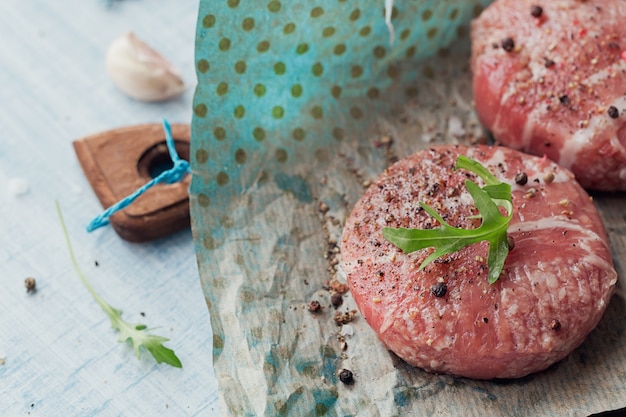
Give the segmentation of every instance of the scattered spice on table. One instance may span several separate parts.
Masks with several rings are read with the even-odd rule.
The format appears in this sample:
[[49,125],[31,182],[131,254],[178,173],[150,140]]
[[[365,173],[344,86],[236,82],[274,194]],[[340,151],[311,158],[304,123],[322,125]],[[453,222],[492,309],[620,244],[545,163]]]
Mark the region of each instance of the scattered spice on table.
[[308,303],[307,308],[310,312],[316,313],[320,311],[321,309],[321,305],[318,300],[313,300]]
[[340,370],[339,374],[339,378],[341,382],[347,385],[350,385],[354,383],[354,377],[353,372],[345,368]]
[[351,310],[342,313],[338,311],[334,317],[334,321],[335,321],[337,325],[345,324],[351,322],[356,314],[357,314],[357,310]]
[[340,307],[343,303],[343,295],[337,292],[333,292],[331,296],[331,303],[334,308],[336,308]]
[[25,286],[28,293],[32,293],[36,291],[36,282],[35,278],[31,277],[27,277],[25,280]]

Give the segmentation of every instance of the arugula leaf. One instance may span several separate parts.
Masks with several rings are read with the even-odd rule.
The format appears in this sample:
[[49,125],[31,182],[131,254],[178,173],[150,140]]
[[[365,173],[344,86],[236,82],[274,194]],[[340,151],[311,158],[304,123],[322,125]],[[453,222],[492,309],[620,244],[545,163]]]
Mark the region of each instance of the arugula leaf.
[[162,344],[170,339],[160,336],[149,334],[146,325],[126,322],[122,318],[122,310],[114,308],[109,304],[96,292],[80,269],[72,248],[67,229],[58,202],[56,202],[56,207],[66,241],[69,253],[74,269],[84,285],[95,300],[102,309],[108,316],[111,322],[111,327],[121,333],[117,341],[122,342],[131,341],[136,357],[140,357],[140,348],[143,346],[154,358],[159,363],[165,363],[173,367],[182,368],[182,363],[173,351]]
[[[482,221],[481,226],[475,229],[462,229],[451,226],[431,207],[419,201],[420,206],[440,223],[441,227],[427,230],[383,227],[383,237],[406,253],[410,253],[425,248],[434,247],[435,251],[426,258],[420,266],[420,270],[427,266],[432,261],[444,255],[456,252],[465,247],[485,240],[489,242],[489,250],[487,263],[489,268],[489,283],[493,285],[497,281],[502,271],[509,250],[507,236],[507,231],[513,212],[511,196],[511,186],[506,183],[502,183],[477,161],[464,156],[459,156],[455,169],[465,169],[475,173],[483,179],[486,185],[482,188],[470,180],[465,181],[466,187],[479,211]],[[507,212],[507,217],[502,215],[498,206],[504,207]]]

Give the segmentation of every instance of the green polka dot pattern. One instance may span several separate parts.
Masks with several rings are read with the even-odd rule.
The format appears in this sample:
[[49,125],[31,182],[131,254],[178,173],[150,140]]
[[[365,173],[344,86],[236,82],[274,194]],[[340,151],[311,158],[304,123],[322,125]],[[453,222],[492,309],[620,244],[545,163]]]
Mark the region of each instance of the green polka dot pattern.
[[[287,234],[273,240],[246,227],[258,221],[257,214],[265,209],[263,198],[273,205],[278,190],[288,192],[291,199],[305,206],[317,203],[310,183],[315,179],[305,174],[311,165],[331,159],[340,143],[366,136],[371,123],[406,101],[420,96],[419,79],[431,79],[437,74],[437,67],[421,64],[460,38],[467,42],[469,22],[491,0],[395,0],[392,15],[394,42],[385,21],[384,1],[360,0],[200,0],[196,37],[195,65],[198,82],[194,98],[190,163],[194,174],[190,188],[191,216],[204,291],[211,313],[214,336],[213,354],[218,359],[249,349],[255,359],[254,369],[266,377],[271,396],[263,415],[287,415],[296,408],[312,415],[333,415],[339,397],[334,385],[319,384],[320,376],[331,382],[337,382],[336,367],[340,354],[329,347],[309,358],[293,358],[295,369],[286,369],[289,352],[266,342],[285,321],[278,303],[265,306],[267,327],[259,327],[246,333],[245,347],[237,345],[242,335],[220,323],[220,294],[226,287],[230,298],[236,291],[237,315],[254,314],[254,307],[266,302],[254,283],[245,281],[266,271],[259,264],[264,247],[281,261],[271,264],[272,274],[292,272],[281,259],[298,258],[291,250],[298,245]],[[319,390],[302,389],[291,396],[281,397],[295,373],[320,385]],[[238,404],[241,388],[234,384],[220,388],[234,390],[226,403],[233,415],[244,415]],[[216,367],[222,375],[231,375],[234,370],[224,358]],[[273,221],[287,228],[291,222],[280,218]],[[242,287],[232,287],[231,280],[238,282],[243,279]],[[235,240],[237,250],[227,251]]]
[[[196,170],[207,174],[215,185],[246,188],[257,175],[247,164],[256,158],[241,158],[236,152],[243,149],[248,156],[262,154],[271,155],[265,159],[279,162],[278,169],[283,169],[303,156],[336,142],[339,132],[358,132],[364,130],[373,118],[365,115],[384,113],[398,100],[414,97],[418,92],[414,85],[415,78],[432,76],[432,69],[417,73],[416,62],[434,54],[466,31],[468,20],[489,1],[483,0],[450,2],[428,1],[396,1],[391,15],[396,39],[390,45],[390,34],[384,20],[383,2],[375,8],[370,0],[317,0],[303,3],[301,7],[287,7],[284,1],[264,0],[260,3],[231,0],[204,0],[201,4],[197,30],[196,67],[199,82],[194,100],[193,147],[206,150],[214,148],[205,162],[196,161]],[[281,147],[290,157],[280,159],[271,157]],[[231,181],[217,182],[221,171],[227,172]],[[297,127],[299,133],[295,141],[293,132]],[[390,94],[391,89],[405,93]],[[232,194],[242,190],[231,189]]]

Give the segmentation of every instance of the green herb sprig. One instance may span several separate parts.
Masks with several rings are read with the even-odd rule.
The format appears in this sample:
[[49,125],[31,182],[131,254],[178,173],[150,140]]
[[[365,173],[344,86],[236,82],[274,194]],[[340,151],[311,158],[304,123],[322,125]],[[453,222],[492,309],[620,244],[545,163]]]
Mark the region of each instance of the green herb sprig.
[[[511,196],[511,186],[498,180],[483,166],[479,162],[464,156],[459,156],[455,169],[465,169],[474,173],[483,179],[486,185],[482,188],[469,179],[464,182],[480,214],[476,217],[483,219],[480,227],[473,229],[462,229],[451,226],[431,207],[420,201],[419,205],[440,223],[442,227],[424,230],[404,228],[394,228],[384,227],[383,232],[383,237],[406,253],[412,252],[433,246],[436,250],[421,263],[420,270],[424,268],[432,261],[444,255],[456,252],[469,245],[483,241],[489,241],[488,265],[489,269],[489,283],[493,285],[497,281],[502,271],[509,249],[507,237],[507,230],[513,214],[513,208]],[[504,207],[507,212],[507,217],[502,215],[498,206]]]
[[162,344],[170,339],[160,336],[149,334],[147,326],[143,324],[136,324],[127,322],[122,319],[122,310],[114,308],[110,305],[96,292],[80,269],[72,248],[68,232],[58,202],[56,202],[56,207],[66,241],[69,253],[74,269],[84,285],[104,312],[108,315],[111,323],[111,327],[121,333],[117,341],[122,342],[130,341],[138,359],[140,356],[140,348],[143,347],[151,354],[158,363],[165,363],[173,367],[182,368],[182,363],[173,351]]

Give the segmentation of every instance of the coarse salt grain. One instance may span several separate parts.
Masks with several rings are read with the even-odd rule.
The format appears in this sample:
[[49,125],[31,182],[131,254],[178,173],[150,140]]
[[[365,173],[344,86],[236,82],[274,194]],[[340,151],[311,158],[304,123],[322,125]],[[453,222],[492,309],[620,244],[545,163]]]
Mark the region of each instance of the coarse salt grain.
[[354,335],[354,330],[352,326],[348,324],[344,324],[346,325],[343,325],[341,331],[340,330],[340,335],[344,337],[348,336],[350,337]]
[[24,195],[29,192],[29,183],[26,179],[22,178],[11,178],[8,182],[8,191],[10,195],[16,197]]

